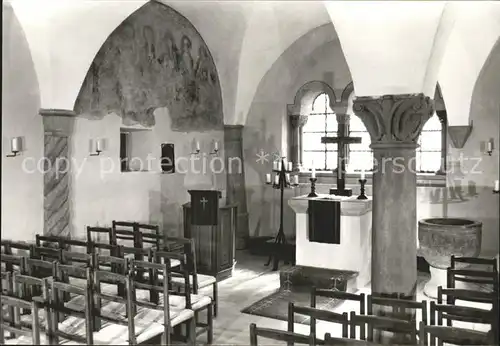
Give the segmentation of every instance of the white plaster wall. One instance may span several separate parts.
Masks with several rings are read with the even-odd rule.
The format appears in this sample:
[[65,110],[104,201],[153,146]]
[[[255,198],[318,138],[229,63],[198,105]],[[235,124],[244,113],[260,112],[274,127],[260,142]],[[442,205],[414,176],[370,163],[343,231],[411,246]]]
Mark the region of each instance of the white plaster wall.
[[[72,221],[76,236],[84,236],[85,226],[110,225],[112,220],[124,220],[150,222],[163,225],[164,232],[174,235],[182,234],[182,205],[190,200],[187,190],[202,188],[225,189],[225,171],[215,175],[210,168],[210,159],[205,160],[207,169],[203,170],[202,160],[194,161],[191,167],[192,144],[194,140],[200,141],[201,152],[206,154],[211,150],[213,139],[218,140],[223,158],[223,131],[215,131],[200,133],[196,132],[184,133],[171,131],[168,109],[164,108],[155,111],[156,125],[151,130],[149,172],[121,172],[119,160],[119,141],[121,118],[114,114],[110,114],[98,121],[78,118],[72,140],[73,160],[73,217]],[[172,174],[161,174],[160,169],[161,143],[174,143],[174,149],[179,170]],[[90,141],[96,138],[104,138],[106,148],[100,156],[90,156]]]
[[[33,239],[35,234],[43,234],[43,174],[35,167],[42,157],[44,144],[42,118],[38,113],[40,105],[40,96],[37,78],[24,32],[10,5],[3,3],[2,50],[2,154],[1,183],[2,187],[1,220],[2,239],[27,240]],[[5,157],[10,153],[10,138],[19,136],[23,138],[24,149],[20,156],[11,158]]]
[[[448,174],[449,183],[462,188],[466,196],[466,202],[448,204],[448,215],[475,219],[483,221],[482,253],[486,255],[497,255],[499,250],[499,194],[492,194],[494,180],[499,180],[499,154],[500,102],[499,98],[500,92],[500,44],[497,43],[481,71],[472,95],[471,110],[471,119],[473,123],[473,128],[470,136],[462,149],[451,149],[449,160],[457,160],[463,158],[463,171],[455,170],[450,170]],[[484,153],[485,143],[488,139],[493,139],[495,149],[491,157]],[[469,186],[474,186],[478,196],[472,197],[468,196]]]

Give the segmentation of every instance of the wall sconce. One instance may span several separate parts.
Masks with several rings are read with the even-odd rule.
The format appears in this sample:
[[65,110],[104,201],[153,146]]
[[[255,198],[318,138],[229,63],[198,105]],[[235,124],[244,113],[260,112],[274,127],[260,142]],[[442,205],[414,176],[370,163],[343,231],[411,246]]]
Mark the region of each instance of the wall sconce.
[[490,140],[486,142],[486,153],[490,156],[491,156],[494,148],[494,141],[492,137]]
[[191,153],[191,155],[198,155],[200,152],[200,143],[201,142],[197,141],[195,143],[195,148],[194,152]]
[[19,152],[21,151],[21,147],[22,143],[21,137],[15,137],[11,139],[11,150],[12,154],[7,155],[7,157],[16,157]]
[[214,141],[213,150],[210,154],[212,155],[216,155],[217,157],[219,150],[219,148],[218,141]]
[[99,139],[95,140],[95,153],[91,153],[90,156],[99,156],[100,154],[103,150],[103,141],[102,139]]

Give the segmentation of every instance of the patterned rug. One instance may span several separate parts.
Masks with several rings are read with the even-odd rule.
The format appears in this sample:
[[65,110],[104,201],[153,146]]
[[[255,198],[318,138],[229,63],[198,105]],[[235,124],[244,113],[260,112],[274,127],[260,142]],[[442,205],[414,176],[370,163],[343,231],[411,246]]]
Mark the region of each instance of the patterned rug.
[[[291,302],[301,306],[310,306],[310,292],[299,292],[282,289],[280,289],[264,298],[254,303],[240,312],[286,321],[288,320],[288,303]],[[325,310],[332,310],[342,302],[341,300],[323,297],[316,297],[316,307]],[[309,317],[303,315],[295,314],[294,322],[309,325]]]

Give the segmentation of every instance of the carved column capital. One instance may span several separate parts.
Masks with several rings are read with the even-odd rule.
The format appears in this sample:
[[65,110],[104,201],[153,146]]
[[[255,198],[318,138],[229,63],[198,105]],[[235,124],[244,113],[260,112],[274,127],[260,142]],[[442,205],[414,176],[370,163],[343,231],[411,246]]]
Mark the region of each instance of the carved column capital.
[[375,98],[371,97],[355,97],[353,104],[353,111],[362,120],[371,136],[372,144],[386,146],[396,144],[410,147],[416,146],[416,142],[426,121],[431,117],[434,111],[433,101],[428,97],[421,93],[419,94],[387,95]]
[[347,124],[349,123],[350,115],[346,113],[336,113],[336,119],[338,124]]
[[293,115],[293,114],[289,116],[291,125],[293,129],[301,128],[307,123],[308,117],[307,115]]

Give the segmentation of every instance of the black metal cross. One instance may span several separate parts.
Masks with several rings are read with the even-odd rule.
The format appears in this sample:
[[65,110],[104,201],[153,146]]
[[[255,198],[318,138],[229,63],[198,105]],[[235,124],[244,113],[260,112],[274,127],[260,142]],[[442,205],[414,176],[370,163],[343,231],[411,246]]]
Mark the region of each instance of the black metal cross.
[[337,185],[336,189],[330,189],[330,194],[341,196],[352,196],[352,189],[345,189],[345,160],[347,156],[347,149],[349,144],[361,143],[361,137],[349,137],[348,128],[346,122],[349,116],[347,115],[336,115],[338,122],[338,137],[322,137],[321,140],[322,143],[337,143],[338,147],[338,155],[337,159],[338,163],[337,168]]

